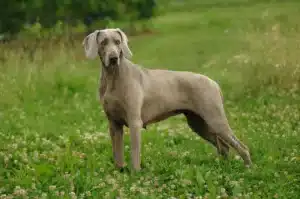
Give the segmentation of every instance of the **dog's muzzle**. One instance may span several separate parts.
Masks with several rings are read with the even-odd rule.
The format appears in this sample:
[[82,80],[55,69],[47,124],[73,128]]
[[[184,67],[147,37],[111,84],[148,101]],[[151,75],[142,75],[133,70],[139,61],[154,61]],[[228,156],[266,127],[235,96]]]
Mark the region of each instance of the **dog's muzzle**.
[[118,63],[118,59],[120,59],[116,56],[113,56],[109,58],[109,65],[117,65]]

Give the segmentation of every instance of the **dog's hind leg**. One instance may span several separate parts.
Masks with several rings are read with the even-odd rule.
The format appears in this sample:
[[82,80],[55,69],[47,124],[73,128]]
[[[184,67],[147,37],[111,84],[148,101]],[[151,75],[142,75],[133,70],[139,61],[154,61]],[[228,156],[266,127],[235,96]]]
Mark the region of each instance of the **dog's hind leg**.
[[[209,106],[211,107],[204,107],[204,111],[202,108],[202,111],[206,114],[203,114],[204,119],[210,129],[211,129],[216,133],[217,137],[219,137],[227,143],[236,150],[243,159],[244,161],[245,166],[250,167],[251,163],[252,164],[248,147],[243,144],[233,133],[228,123],[223,106],[213,105]],[[213,110],[215,111],[210,111]]]
[[228,157],[229,150],[229,146],[222,140],[218,137],[217,137],[215,133],[209,129],[207,124],[206,123],[201,117],[196,114],[192,112],[187,112],[183,113],[185,114],[187,121],[188,124],[191,129],[204,139],[210,143],[214,146],[215,146],[219,154],[226,158]]

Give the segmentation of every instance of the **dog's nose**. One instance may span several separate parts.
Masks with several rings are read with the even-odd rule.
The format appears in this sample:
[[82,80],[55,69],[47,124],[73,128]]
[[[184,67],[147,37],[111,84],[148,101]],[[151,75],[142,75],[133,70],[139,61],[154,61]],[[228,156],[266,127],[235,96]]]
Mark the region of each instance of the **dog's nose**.
[[110,64],[114,65],[117,64],[118,60],[118,57],[114,56],[115,57],[111,57],[109,58]]

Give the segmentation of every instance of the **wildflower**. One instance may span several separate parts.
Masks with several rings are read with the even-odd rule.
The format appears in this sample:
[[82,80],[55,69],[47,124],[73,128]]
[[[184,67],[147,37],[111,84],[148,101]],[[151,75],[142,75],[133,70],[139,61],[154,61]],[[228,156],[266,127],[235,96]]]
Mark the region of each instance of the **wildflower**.
[[141,194],[145,196],[148,195],[148,192],[143,190],[141,190]]
[[111,193],[107,192],[105,194],[105,198],[109,198],[110,194]]
[[44,198],[46,199],[47,197],[47,193],[42,193],[41,198],[45,199]]
[[13,194],[17,196],[26,196],[27,194],[26,190],[21,188],[22,187],[16,186],[14,190],[14,193]]
[[[5,195],[4,193],[5,197],[2,198],[4,199],[11,199],[15,198],[11,195]],[[2,199],[1,196],[0,198]]]
[[7,197],[6,198],[7,195],[6,194],[2,194],[1,196],[0,194],[0,199],[6,199]]
[[85,195],[90,197],[91,196],[91,192],[89,191],[88,191],[85,193],[87,194]]
[[64,175],[64,179],[68,179],[70,176],[71,175],[66,172]]
[[50,191],[52,191],[56,189],[56,186],[54,185],[50,185],[49,188]]
[[151,182],[148,181],[144,182],[145,187],[146,186],[149,186],[151,184],[149,183]]
[[220,190],[221,193],[226,193],[226,189],[222,187]]
[[105,186],[105,184],[106,183],[102,182],[98,185],[100,188],[104,188]]
[[112,178],[108,178],[107,181],[107,183],[111,185],[116,183],[116,180]]
[[69,194],[71,198],[72,199],[76,199],[77,197],[75,193],[74,192],[70,192]]
[[134,184],[131,188],[130,186],[130,191],[132,192],[136,192],[137,189],[136,188]]

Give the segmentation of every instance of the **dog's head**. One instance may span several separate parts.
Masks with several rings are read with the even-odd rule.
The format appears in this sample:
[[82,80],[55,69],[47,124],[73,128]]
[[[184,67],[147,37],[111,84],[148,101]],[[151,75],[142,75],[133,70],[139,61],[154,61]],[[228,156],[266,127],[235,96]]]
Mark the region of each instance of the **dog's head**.
[[124,57],[130,60],[132,54],[128,46],[128,41],[127,37],[123,31],[118,28],[114,29],[107,29],[97,30],[85,37],[82,44],[83,44],[85,51],[86,57],[90,59],[94,59],[99,55],[105,67],[112,67],[120,65],[120,60]]

